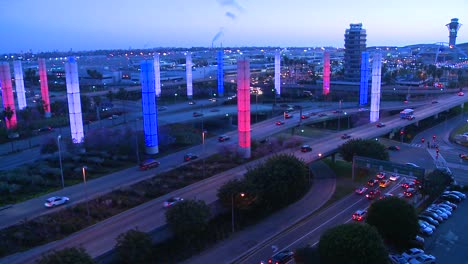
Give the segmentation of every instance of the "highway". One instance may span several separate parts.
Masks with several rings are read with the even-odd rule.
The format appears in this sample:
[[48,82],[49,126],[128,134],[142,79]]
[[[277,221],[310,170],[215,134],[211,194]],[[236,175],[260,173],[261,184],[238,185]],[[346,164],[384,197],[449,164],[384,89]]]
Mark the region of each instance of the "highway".
[[[253,166],[258,160],[243,166],[244,169],[234,169],[159,198],[149,202],[88,228],[62,240],[45,245],[26,252],[16,254],[0,260],[6,263],[31,263],[43,253],[51,249],[60,249],[66,247],[82,245],[92,257],[96,257],[112,249],[115,243],[115,236],[137,226],[141,231],[150,231],[165,225],[164,210],[161,205],[164,200],[171,196],[181,196],[187,198],[203,199],[208,205],[216,200],[217,188],[227,180],[243,176],[246,166]],[[431,116],[435,113],[463,103],[467,97],[452,96],[439,100],[439,104],[427,105],[425,109],[416,109],[416,119],[412,121],[404,120],[394,116],[385,118],[379,121],[385,122],[387,126],[383,128],[376,128],[374,124],[368,124],[345,131],[354,137],[373,138],[387,133],[393,129],[398,129],[421,118]],[[144,178],[153,176],[154,171],[142,172],[135,172],[136,168],[131,168],[124,171],[94,180],[88,184],[88,192],[97,195],[104,193],[113,189],[117,186],[127,185],[131,182],[138,181]],[[340,138],[341,134],[337,133],[320,138],[316,138],[304,142],[313,146],[313,152],[303,153],[296,149],[283,150],[282,153],[293,153],[302,158],[307,162],[311,162],[320,158],[318,154],[323,153],[327,154],[332,153],[345,141]],[[182,153],[177,153],[161,158],[161,167],[156,172],[171,169],[176,166],[180,166],[183,154],[187,152],[199,152],[201,146],[196,146]],[[279,128],[270,119],[253,126],[252,137],[264,137],[277,132]],[[69,187],[65,190],[59,191],[67,194],[76,202],[84,200],[82,184]],[[208,156],[216,152],[219,145],[215,138],[206,141],[205,155]],[[281,129],[297,126],[299,119],[299,114],[291,119],[287,119],[285,125],[281,126]],[[21,208],[23,213],[33,207],[41,207],[43,213],[42,202],[37,201]],[[12,209],[21,207],[21,203],[1,212],[2,220]],[[306,122],[321,120],[328,117],[310,117]],[[230,132],[232,140],[230,144],[234,144],[237,132]],[[14,217],[5,222],[11,223],[15,222]],[[23,215],[16,220],[24,219]],[[30,214],[29,218],[35,216]]]

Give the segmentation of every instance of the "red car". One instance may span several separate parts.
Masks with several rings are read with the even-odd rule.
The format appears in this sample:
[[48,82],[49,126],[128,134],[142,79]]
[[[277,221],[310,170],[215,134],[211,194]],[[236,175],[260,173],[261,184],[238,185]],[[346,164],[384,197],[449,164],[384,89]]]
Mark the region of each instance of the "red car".
[[361,221],[365,218],[367,211],[365,210],[359,210],[354,213],[353,212],[352,219],[356,221]]
[[284,124],[286,122],[282,121],[277,121],[276,124],[277,125],[279,126]]
[[366,198],[369,198],[367,199],[372,200],[377,197],[380,197],[381,192],[379,191],[381,190],[371,190],[367,195],[366,193]]

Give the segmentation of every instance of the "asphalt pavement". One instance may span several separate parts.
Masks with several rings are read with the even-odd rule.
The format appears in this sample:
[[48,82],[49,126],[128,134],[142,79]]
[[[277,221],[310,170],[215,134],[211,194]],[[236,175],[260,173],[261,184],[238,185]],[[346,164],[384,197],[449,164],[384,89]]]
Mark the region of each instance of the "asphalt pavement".
[[237,262],[237,259],[263,245],[289,227],[293,225],[309,215],[314,213],[326,203],[334,193],[336,182],[335,173],[324,163],[320,161],[318,162],[313,162],[310,167],[314,177],[312,186],[308,193],[300,200],[293,204],[273,214],[256,225],[247,228],[235,234],[198,255],[184,262],[188,264],[207,263],[230,263]]

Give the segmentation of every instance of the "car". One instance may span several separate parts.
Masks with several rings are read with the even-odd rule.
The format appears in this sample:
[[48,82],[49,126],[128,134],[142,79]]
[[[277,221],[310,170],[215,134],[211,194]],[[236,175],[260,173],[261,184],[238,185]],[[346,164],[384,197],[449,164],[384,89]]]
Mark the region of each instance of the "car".
[[308,152],[312,151],[312,147],[311,149],[310,145],[302,145],[301,148],[301,152]]
[[185,154],[184,157],[184,161],[189,161],[195,159],[199,158],[197,157],[199,156],[191,153],[187,153],[189,154]]
[[401,182],[401,187],[406,188],[404,189],[413,188],[417,185],[412,181],[407,181],[402,183]]
[[410,258],[408,261],[409,264],[434,264],[436,263],[436,259],[434,256],[426,254],[422,254],[422,255],[417,256],[413,258]]
[[418,219],[423,220],[435,226],[437,226],[441,223],[440,222],[429,216],[425,215],[418,215]]
[[439,102],[436,100],[432,100],[431,104],[432,103],[433,104],[437,104]]
[[449,219],[448,218],[448,215],[440,210],[439,210],[435,208],[427,208],[425,211],[431,212],[436,214],[441,217],[445,220]]
[[221,109],[214,108],[209,110],[211,111],[209,112],[219,112],[220,110]]
[[400,149],[400,147],[395,145],[391,145],[393,146],[390,146],[386,149],[394,151],[399,151]]
[[215,102],[218,100],[215,98],[210,98],[209,101],[211,102]]
[[203,113],[197,112],[193,112],[193,117],[199,117],[205,115]]
[[409,120],[411,120],[415,119],[415,116],[414,115],[410,115],[406,118]]
[[343,134],[341,137],[341,139],[348,139],[352,137],[348,134]]
[[175,204],[180,202],[183,201],[183,198],[179,197],[172,197],[168,199],[169,200],[164,201],[163,206],[165,208],[171,207],[171,206],[175,205]]
[[165,106],[161,106],[157,108],[159,109],[157,110],[162,111],[167,110],[167,107]]
[[148,159],[142,162],[141,162],[139,166],[141,170],[145,170],[158,167],[160,164],[160,162],[155,160],[156,159]]
[[464,160],[468,160],[468,154],[461,153],[460,155],[459,153],[459,157]]
[[332,113],[337,114],[345,112],[342,110],[333,110]]
[[396,173],[394,173],[390,175],[389,180],[392,181],[396,181],[401,177]]
[[456,204],[446,200],[443,200],[438,202],[440,204],[444,204],[449,206],[453,209],[457,209],[458,206]]
[[278,126],[285,124],[285,122],[280,120],[278,122],[277,120],[275,124]]
[[383,180],[381,182],[380,180],[379,186],[382,188],[386,188],[389,184],[390,186],[391,181],[389,180]]
[[197,103],[194,101],[189,101],[188,103],[189,105],[193,105]]
[[381,180],[384,179],[385,179],[386,175],[386,173],[384,172],[379,172],[378,174],[377,172],[376,178]]
[[50,208],[67,203],[69,200],[69,198],[64,196],[55,196],[47,199],[44,205],[46,206],[44,207]]
[[45,127],[44,127],[37,129],[37,132],[40,133],[50,132],[53,131],[53,128],[49,126]]
[[406,163],[405,165],[411,167],[418,168],[421,167],[413,163],[408,163],[410,162]]
[[420,213],[420,215],[427,216],[428,216],[436,220],[440,223],[444,221],[444,219],[440,216],[432,212],[428,211],[424,211]]
[[408,250],[407,251],[402,253],[401,255],[407,259],[413,258],[424,254],[424,251],[422,249],[416,248],[412,248]]
[[230,139],[230,137],[226,135],[222,135],[218,137],[218,141],[221,142],[222,142],[226,141]]
[[405,197],[413,197],[417,192],[417,190],[413,188],[407,188],[404,192]]
[[370,179],[367,183],[367,185],[372,186],[370,187],[374,186],[374,185],[379,183],[379,180],[377,179]]
[[355,193],[361,195],[365,193],[368,189],[367,187],[361,187],[356,189],[355,188]]
[[303,114],[302,116],[301,114],[301,119],[307,119],[311,116],[309,115]]
[[389,259],[392,264],[408,264],[407,260],[403,256],[395,254],[389,254]]
[[288,113],[285,113],[284,116],[286,119],[289,119],[293,117],[293,115]]
[[379,200],[390,197],[393,197],[393,194],[391,193],[384,193],[383,195],[379,197]]
[[464,199],[466,199],[466,195],[464,193],[456,191],[445,191],[441,194],[446,195],[450,195],[450,194],[458,196],[459,198],[463,200]]
[[369,191],[366,195],[366,199],[367,198],[370,200],[372,200],[377,197],[380,197],[381,193],[380,190],[376,189],[377,190],[373,190]]
[[418,224],[419,223],[424,226],[428,227],[434,230],[437,228],[435,226],[430,224],[427,222],[423,220],[418,220]]
[[370,109],[366,108],[359,108],[358,111],[367,111]]
[[114,115],[116,114],[112,115],[109,117],[107,118],[110,120],[118,119],[119,117],[119,115]]
[[364,220],[365,216],[366,218],[367,211],[365,210],[357,210],[354,214],[353,212],[352,219],[356,221],[360,221]]
[[448,201],[452,203],[459,203],[461,202],[461,198],[458,197],[458,196],[451,194],[447,195],[442,195],[441,194],[440,199]]
[[458,92],[457,95],[460,96],[464,96],[464,93],[462,92]]
[[323,113],[318,114],[319,117],[323,117],[328,115],[324,113]]
[[454,208],[453,208],[450,206],[446,204],[442,203],[437,204],[437,203],[432,204],[435,206],[441,207],[451,212],[453,212]]
[[440,211],[450,217],[452,214],[453,213],[449,210],[443,207],[434,205],[431,205],[427,208],[435,209]]
[[421,234],[427,235],[429,236],[433,234],[434,230],[426,226],[420,225],[420,230],[419,230]]
[[20,137],[20,134],[17,132],[9,132],[7,137],[10,139],[15,139]]
[[381,127],[385,127],[386,125],[384,123],[380,122],[376,124],[376,127],[381,128]]
[[294,256],[294,252],[290,250],[282,250],[271,257],[268,261],[269,264],[283,264],[287,263],[291,260],[292,260]]

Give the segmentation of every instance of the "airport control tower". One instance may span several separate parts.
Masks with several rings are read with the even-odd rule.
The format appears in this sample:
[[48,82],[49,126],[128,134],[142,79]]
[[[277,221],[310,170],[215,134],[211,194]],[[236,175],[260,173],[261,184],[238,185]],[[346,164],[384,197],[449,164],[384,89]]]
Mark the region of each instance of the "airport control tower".
[[449,45],[451,48],[455,46],[456,44],[456,40],[458,31],[462,24],[461,25],[458,21],[458,18],[452,18],[450,23],[445,25],[449,31]]

